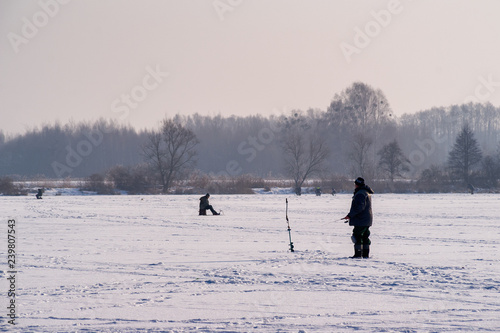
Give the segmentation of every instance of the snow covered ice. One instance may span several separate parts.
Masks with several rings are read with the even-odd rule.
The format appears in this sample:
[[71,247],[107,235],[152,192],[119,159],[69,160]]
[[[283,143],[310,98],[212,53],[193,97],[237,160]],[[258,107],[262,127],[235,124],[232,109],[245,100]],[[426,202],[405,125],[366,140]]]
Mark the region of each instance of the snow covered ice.
[[[139,196],[45,196],[42,201],[31,197],[1,197],[5,236],[7,220],[15,217],[17,223],[18,315],[16,327],[8,324],[5,316],[8,299],[4,291],[1,303],[3,309],[1,331],[38,332],[128,332],[145,331],[190,332],[417,332],[500,331],[500,269],[499,262],[500,234],[500,196],[492,194],[374,194],[373,199],[374,220],[370,259],[352,259],[351,228],[340,220],[349,210],[351,194],[294,196],[289,194],[227,195],[213,194],[210,201],[216,210],[223,210],[222,216],[197,216],[199,195]],[[285,197],[289,202],[288,214],[296,253],[288,251],[288,234],[285,216]],[[1,286],[3,291],[8,290],[6,256],[3,255]],[[3,237],[2,254],[7,248],[7,237]]]

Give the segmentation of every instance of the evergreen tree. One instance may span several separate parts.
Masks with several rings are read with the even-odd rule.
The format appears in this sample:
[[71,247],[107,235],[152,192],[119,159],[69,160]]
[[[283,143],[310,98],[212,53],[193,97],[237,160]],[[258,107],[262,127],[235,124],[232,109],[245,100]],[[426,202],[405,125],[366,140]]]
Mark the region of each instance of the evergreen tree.
[[475,138],[473,133],[468,124],[466,124],[458,135],[452,150],[450,151],[448,159],[448,165],[452,174],[455,178],[463,181],[465,185],[469,184],[472,167],[480,162],[482,158],[482,152]]

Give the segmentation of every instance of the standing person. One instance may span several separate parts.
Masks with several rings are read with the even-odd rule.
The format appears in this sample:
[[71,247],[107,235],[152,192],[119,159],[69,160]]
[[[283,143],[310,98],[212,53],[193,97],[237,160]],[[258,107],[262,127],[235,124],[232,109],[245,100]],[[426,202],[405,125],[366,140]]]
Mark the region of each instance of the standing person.
[[351,238],[354,244],[354,248],[355,252],[353,258],[361,258],[359,257],[368,258],[369,256],[369,250],[371,242],[369,238],[370,234],[369,228],[372,226],[373,217],[372,212],[371,196],[374,192],[370,187],[366,185],[363,178],[359,177],[354,181],[355,187],[354,194],[352,200],[350,211],[344,219],[348,220],[350,226],[354,226],[353,233]]
[[474,193],[475,188],[474,187],[470,182],[468,185],[469,192],[473,195]]
[[206,195],[201,197],[200,200],[200,207],[199,205],[200,210],[200,214],[201,216],[201,211],[209,209],[212,213],[214,215],[219,215],[221,214],[217,213],[209,203],[209,199],[210,195],[208,192]]

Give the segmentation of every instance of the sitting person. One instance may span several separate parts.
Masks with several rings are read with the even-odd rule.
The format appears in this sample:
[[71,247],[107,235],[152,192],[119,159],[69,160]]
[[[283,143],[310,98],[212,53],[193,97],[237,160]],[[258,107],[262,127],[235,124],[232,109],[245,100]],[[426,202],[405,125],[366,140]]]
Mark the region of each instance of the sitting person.
[[[200,200],[200,208],[199,206],[200,211],[200,215],[206,215],[206,210],[209,209],[212,213],[214,215],[219,215],[221,214],[217,213],[209,203],[209,199],[210,195],[208,192],[206,195],[201,197]],[[204,212],[205,214],[201,213]]]

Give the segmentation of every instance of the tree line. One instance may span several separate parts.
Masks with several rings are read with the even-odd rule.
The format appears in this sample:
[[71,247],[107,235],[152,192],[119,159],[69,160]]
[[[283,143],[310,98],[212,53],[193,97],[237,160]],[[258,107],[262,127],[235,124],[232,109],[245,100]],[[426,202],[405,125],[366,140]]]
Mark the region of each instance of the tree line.
[[[157,128],[141,131],[103,119],[93,122],[45,125],[14,137],[6,137],[0,131],[0,175],[15,178],[92,178],[95,184],[111,180],[125,188],[135,181],[144,188],[160,186],[165,192],[177,183],[205,175],[227,178],[251,175],[265,179],[289,179],[298,192],[307,179],[329,180],[340,177],[349,178],[361,176],[368,180],[381,182],[392,190],[396,189],[398,181],[413,182],[424,189],[446,186],[466,186],[471,183],[485,187],[496,187],[499,176],[500,109],[490,104],[468,104],[440,107],[396,117],[383,92],[361,82],[355,82],[343,91],[335,95],[327,109],[289,110],[280,115],[263,116],[259,115],[241,117],[231,116],[176,115],[162,120]],[[466,146],[472,142],[474,147],[459,155],[457,145]]]

